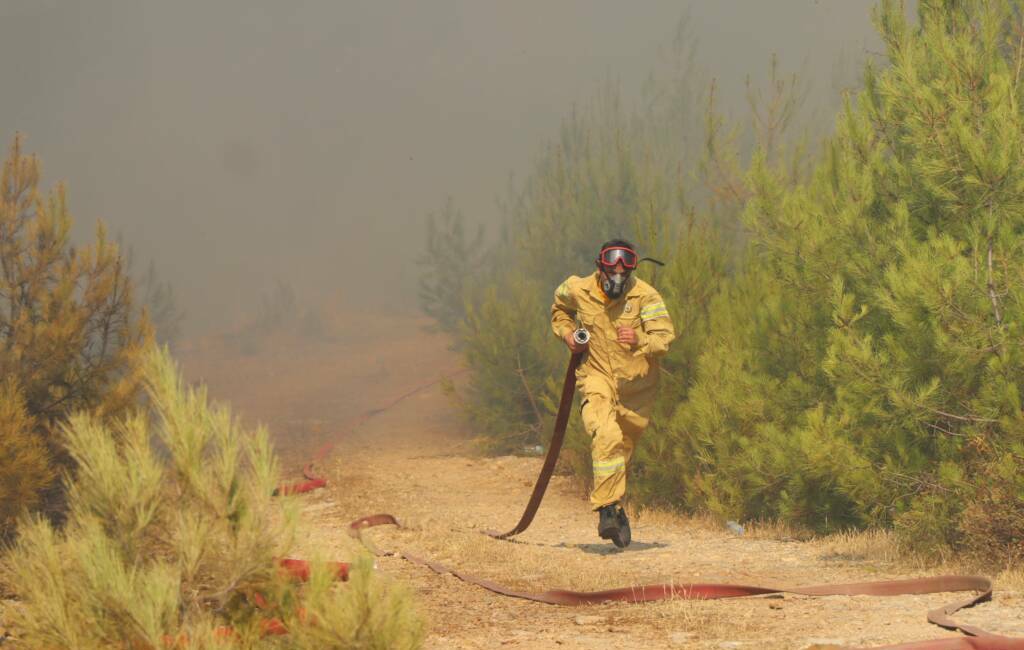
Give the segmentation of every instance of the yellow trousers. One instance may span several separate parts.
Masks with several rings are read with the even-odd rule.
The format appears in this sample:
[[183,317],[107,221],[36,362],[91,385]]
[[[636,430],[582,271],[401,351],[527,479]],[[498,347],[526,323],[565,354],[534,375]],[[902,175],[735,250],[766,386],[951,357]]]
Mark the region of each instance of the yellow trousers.
[[649,415],[656,396],[657,386],[656,379],[652,382],[640,382],[633,391],[627,392],[613,385],[613,380],[600,376],[589,376],[582,379],[580,389],[582,396],[581,414],[585,429],[592,436],[593,489],[590,496],[591,503],[595,510],[621,500],[625,493],[627,468],[639,438],[649,423]]

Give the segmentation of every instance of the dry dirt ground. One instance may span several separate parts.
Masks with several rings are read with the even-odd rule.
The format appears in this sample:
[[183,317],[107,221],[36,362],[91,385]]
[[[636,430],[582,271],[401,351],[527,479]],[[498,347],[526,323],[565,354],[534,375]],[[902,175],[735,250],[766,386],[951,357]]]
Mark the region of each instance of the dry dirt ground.
[[[887,542],[882,535],[805,541],[788,540],[785,531],[755,530],[738,537],[712,522],[653,512],[634,514],[633,545],[621,551],[596,537],[596,517],[569,478],[556,475],[533,525],[515,543],[493,540],[480,531],[509,528],[518,520],[542,461],[531,457],[488,458],[477,455],[451,401],[433,381],[460,368],[443,335],[426,332],[422,319],[397,316],[376,319],[374,331],[351,330],[329,343],[277,342],[276,352],[234,353],[221,341],[192,345],[181,356],[187,377],[208,383],[212,397],[228,401],[245,420],[267,424],[279,444],[286,473],[298,477],[299,466],[329,442],[334,446],[319,467],[329,487],[300,497],[306,525],[299,552],[343,559],[353,551],[345,531],[348,522],[362,515],[388,511],[402,522],[403,528],[379,527],[366,533],[379,548],[407,551],[526,591],[560,588],[587,590],[656,582],[721,582],[768,586],[788,586],[890,579],[934,574],[885,561]],[[892,597],[764,597],[702,602],[676,601],[642,605],[612,604],[582,608],[558,607],[503,597],[392,556],[378,559],[380,571],[409,586],[429,624],[428,648],[810,648],[844,644],[864,646],[955,636],[926,623],[926,610],[963,598],[962,594]],[[958,618],[997,632],[1024,637],[1024,582],[1017,573],[998,579],[994,601],[960,614]],[[352,429],[359,417],[424,384],[429,385]]]

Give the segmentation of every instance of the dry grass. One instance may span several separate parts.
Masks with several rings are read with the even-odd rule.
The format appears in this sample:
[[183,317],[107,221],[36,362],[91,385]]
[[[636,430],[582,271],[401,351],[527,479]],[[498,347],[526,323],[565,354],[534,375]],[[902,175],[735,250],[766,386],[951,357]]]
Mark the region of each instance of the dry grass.
[[[4,599],[13,597],[15,593],[13,582],[13,576],[11,576],[10,572],[5,563],[0,562],[0,602]],[[7,551],[4,547],[0,546],[0,555]]]
[[884,529],[871,529],[862,531],[856,530],[846,531],[814,539],[812,543],[817,546],[822,557],[834,559],[843,559],[853,561],[861,561],[889,565],[901,560],[905,561],[911,558],[901,548],[892,532]]
[[[721,532],[727,530],[720,518],[709,513],[685,514],[670,510],[658,508],[634,507],[627,503],[626,510],[631,519],[643,524],[677,530],[699,532]],[[814,533],[808,529],[798,527],[779,520],[758,520],[743,523],[743,536],[750,539],[782,541],[808,541],[815,538]]]
[[652,623],[659,627],[679,630],[691,636],[693,641],[697,641],[723,638],[738,631],[735,621],[721,602],[713,602],[701,600],[690,600],[679,598],[672,598],[665,601],[651,604],[643,609],[635,609],[635,616],[648,624]]
[[333,510],[330,503],[321,501],[303,504],[297,528],[296,541],[291,554],[296,557],[307,557],[317,554],[324,554],[326,560],[349,562],[366,552],[362,544],[345,533],[341,533],[333,526],[324,526],[325,522],[334,521],[336,526],[337,520],[345,521],[345,517],[339,517]]
[[[9,638],[10,632],[9,625],[10,617],[7,612],[17,606],[17,601],[11,599],[14,595],[14,590],[9,582],[10,578],[6,574],[6,570],[0,569],[0,646]],[[3,563],[0,563],[0,567],[3,567]]]
[[814,533],[808,529],[795,526],[789,523],[776,519],[770,520],[758,520],[750,522],[744,525],[744,536],[753,539],[758,539],[780,541],[808,541],[815,538]]
[[9,633],[7,621],[6,610],[13,605],[13,601],[0,600],[0,645],[8,638]]
[[914,573],[921,572],[955,574],[976,574],[992,576],[997,589],[1024,592],[1024,567],[1015,565],[1002,569],[951,554],[937,556],[918,553],[900,543],[893,531],[882,529],[870,529],[861,531],[848,531],[815,539],[812,543],[817,546],[821,557],[828,559],[841,559],[881,565],[903,572]]
[[[1002,568],[965,559],[952,553],[936,554],[924,554],[900,542],[892,530],[877,528],[862,530],[850,530],[823,536],[816,535],[808,529],[796,527],[778,520],[761,520],[744,523],[744,538],[788,542],[806,542],[824,559],[869,563],[904,572],[978,573],[992,576],[1001,589],[1024,591],[1024,566],[1014,565]],[[668,510],[627,508],[631,516],[646,524],[678,530],[707,531],[721,531],[724,527],[716,517],[706,514],[685,515]]]
[[477,532],[464,533],[439,531],[436,523],[409,533],[402,546],[426,550],[422,554],[449,566],[520,590],[539,591],[553,587],[577,590],[596,590],[610,587],[607,576],[588,567],[578,553],[564,552],[544,546],[537,547],[526,544],[515,544],[496,540]]
[[1001,590],[1009,590],[1017,592],[1024,593],[1024,566],[1013,566],[1001,572],[996,576],[995,581],[998,586]]
[[635,522],[658,527],[686,531],[721,531],[724,527],[716,518],[709,514],[703,513],[688,515],[665,509],[651,508],[638,508],[626,503],[627,515]]

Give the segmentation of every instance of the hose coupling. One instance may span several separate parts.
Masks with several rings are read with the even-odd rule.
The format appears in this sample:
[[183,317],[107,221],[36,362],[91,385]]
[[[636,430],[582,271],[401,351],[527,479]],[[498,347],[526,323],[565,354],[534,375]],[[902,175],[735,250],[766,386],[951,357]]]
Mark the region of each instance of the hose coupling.
[[584,328],[580,327],[573,332],[573,339],[576,344],[581,345],[586,345],[590,339],[590,335],[588,331]]

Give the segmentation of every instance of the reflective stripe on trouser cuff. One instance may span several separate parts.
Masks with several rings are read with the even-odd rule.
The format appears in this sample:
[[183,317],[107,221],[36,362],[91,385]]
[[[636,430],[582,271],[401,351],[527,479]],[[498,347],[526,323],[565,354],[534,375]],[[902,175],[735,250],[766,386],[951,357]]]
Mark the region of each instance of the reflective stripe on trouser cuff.
[[626,484],[626,475],[625,458],[621,456],[607,461],[594,463],[594,486],[590,496],[591,505],[596,509],[602,506],[620,501],[624,495]]
[[613,475],[625,469],[625,456],[617,456],[605,461],[593,461],[593,474],[596,480]]

